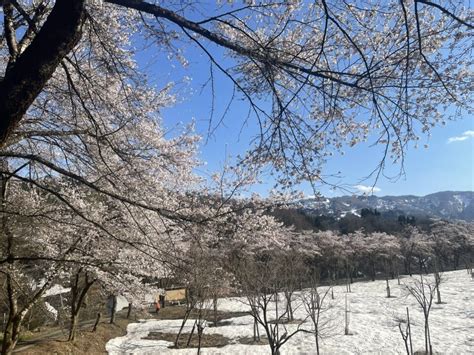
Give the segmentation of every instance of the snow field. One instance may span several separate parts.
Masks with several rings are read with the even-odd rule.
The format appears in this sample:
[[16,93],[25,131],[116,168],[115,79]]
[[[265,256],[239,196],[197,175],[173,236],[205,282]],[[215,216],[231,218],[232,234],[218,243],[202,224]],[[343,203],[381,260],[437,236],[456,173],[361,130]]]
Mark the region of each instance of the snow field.
[[[362,282],[351,284],[352,292],[347,294],[350,311],[350,335],[344,335],[344,308],[346,292],[346,286],[334,286],[334,300],[328,295],[325,301],[325,306],[331,305],[330,309],[323,314],[321,322],[329,320],[328,335],[320,343],[321,354],[405,354],[405,347],[397,326],[396,317],[406,319],[406,307],[409,306],[412,329],[413,350],[424,350],[424,323],[422,311],[413,297],[407,293],[403,285],[414,281],[407,276],[401,279],[402,286],[397,285],[397,280],[390,280],[392,298],[386,298],[386,281]],[[443,273],[443,281],[440,287],[443,304],[433,304],[430,316],[430,326],[433,349],[436,353],[449,354],[474,354],[474,281],[465,270]],[[183,354],[195,354],[197,349],[169,349],[171,342],[142,339],[152,332],[177,333],[182,320],[148,320],[138,323],[130,324],[127,329],[127,335],[110,340],[106,345],[106,349],[111,355],[126,354],[166,354],[170,353]],[[218,333],[228,338],[251,337],[253,333],[253,320],[251,316],[231,318],[229,325],[214,327],[207,327],[204,332],[210,334]],[[316,352],[313,334],[298,333],[281,348],[281,354],[313,354]],[[202,348],[202,354],[270,354],[269,345],[253,345],[231,344],[221,348]],[[249,309],[243,298],[228,298],[219,300],[219,311],[245,311]],[[304,308],[301,304],[301,292],[296,292],[293,298],[294,318],[306,319]],[[289,335],[296,328],[297,324],[281,325],[280,335],[287,329]],[[189,332],[193,323],[190,319],[182,332]],[[311,330],[311,323],[308,319],[301,327],[305,329]],[[280,297],[279,309],[284,309],[284,297]],[[274,309],[269,312],[270,318],[275,316]],[[264,331],[262,327],[259,334],[264,337]]]

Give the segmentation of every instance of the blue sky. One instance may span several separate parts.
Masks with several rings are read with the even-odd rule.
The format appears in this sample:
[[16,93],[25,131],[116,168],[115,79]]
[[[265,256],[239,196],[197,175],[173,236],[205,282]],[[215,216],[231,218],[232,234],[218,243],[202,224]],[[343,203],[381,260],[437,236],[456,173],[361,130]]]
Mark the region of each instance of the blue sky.
[[[195,120],[197,132],[205,137],[200,147],[202,160],[207,162],[207,166],[200,172],[212,172],[220,169],[227,158],[245,152],[255,131],[255,123],[242,124],[246,117],[248,107],[245,102],[235,100],[223,121],[214,134],[206,139],[211,115],[212,97],[209,83],[203,88],[209,77],[209,64],[206,56],[199,49],[186,46],[181,47],[190,65],[185,68],[173,61],[168,61],[163,53],[157,53],[156,48],[145,51],[138,59],[140,65],[149,75],[151,83],[159,87],[170,81],[175,82],[178,101],[174,107],[168,108],[161,112],[165,126],[170,127]],[[467,116],[460,120],[450,121],[445,126],[435,127],[432,131],[430,137],[423,137],[418,149],[411,146],[406,153],[405,168],[405,175],[395,180],[382,177],[377,183],[373,192],[377,195],[424,195],[443,190],[474,191],[474,116]],[[333,181],[350,187],[355,191],[365,190],[364,186],[373,186],[374,180],[363,180],[375,167],[381,156],[381,150],[369,146],[371,142],[345,149],[345,156],[335,155],[327,164],[324,170],[326,174],[340,173],[341,178]],[[214,91],[219,94],[214,98],[214,109],[213,124],[218,122],[232,96],[232,85],[227,78],[215,72]],[[274,182],[267,179],[264,184],[252,187],[253,191],[266,195]],[[323,195],[330,196],[348,194],[342,190],[334,191],[327,186],[320,186],[319,190]],[[399,170],[399,166],[388,166],[387,174],[395,175]],[[300,189],[310,196],[313,192],[310,187],[303,184]],[[222,57],[222,51],[217,50],[217,57],[226,62]],[[423,148],[426,143],[429,148]]]

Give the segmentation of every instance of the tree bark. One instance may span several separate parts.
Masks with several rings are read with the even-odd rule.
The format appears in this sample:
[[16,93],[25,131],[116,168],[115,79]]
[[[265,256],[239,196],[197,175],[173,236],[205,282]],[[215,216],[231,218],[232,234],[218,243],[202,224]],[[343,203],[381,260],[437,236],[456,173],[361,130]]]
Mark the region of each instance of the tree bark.
[[112,297],[112,304],[111,313],[110,324],[114,324],[115,320],[116,313],[117,309],[117,297],[118,296],[114,295]]
[[79,270],[76,275],[73,284],[71,288],[71,314],[68,341],[74,341],[75,337],[79,315],[81,309],[84,303],[85,298],[92,285],[94,284],[95,280],[89,280],[87,273],[84,276],[84,284],[81,290],[80,285],[80,280],[81,270]]
[[95,332],[97,329],[97,327],[100,321],[101,317],[101,313],[99,313],[101,312],[97,313],[97,317],[93,327],[92,332]]
[[42,90],[60,63],[79,41],[82,34],[82,27],[85,17],[85,0],[56,0],[55,4],[47,19],[29,46],[16,59],[9,67],[0,83],[0,147],[5,147],[9,137],[18,125],[28,109]]

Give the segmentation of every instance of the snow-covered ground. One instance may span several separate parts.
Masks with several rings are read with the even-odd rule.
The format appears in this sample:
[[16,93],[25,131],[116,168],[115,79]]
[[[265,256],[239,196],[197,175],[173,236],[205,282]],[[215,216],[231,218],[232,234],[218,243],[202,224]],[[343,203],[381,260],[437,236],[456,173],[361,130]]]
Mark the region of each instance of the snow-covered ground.
[[[330,336],[322,340],[320,348],[322,354],[405,354],[405,348],[395,320],[396,316],[405,317],[407,305],[410,310],[414,350],[422,350],[424,346],[423,316],[418,305],[412,296],[408,296],[403,284],[408,284],[412,281],[410,277],[402,277],[402,287],[398,286],[396,280],[390,280],[392,298],[386,298],[386,281],[362,282],[352,284],[352,292],[347,295],[350,306],[350,331],[352,335],[344,335],[344,320],[345,286],[336,286],[334,290],[335,300],[327,299],[333,307],[324,316],[331,320]],[[433,304],[430,316],[430,326],[433,349],[436,353],[449,354],[474,354],[474,282],[466,270],[443,273],[443,282],[441,286],[442,304]],[[169,349],[170,342],[144,339],[150,332],[177,333],[181,320],[149,320],[144,322],[129,324],[127,336],[111,339],[105,347],[110,354],[127,354],[131,353],[144,354],[168,353],[195,354],[197,349]],[[253,319],[249,316],[230,318],[230,324],[223,326],[206,328],[204,332],[210,334],[217,333],[231,339],[247,336],[251,337],[253,333]],[[315,354],[314,338],[312,334],[298,333],[281,348],[282,354]],[[231,344],[221,348],[202,348],[202,354],[270,354],[269,345],[253,345]],[[219,309],[225,311],[244,311],[248,309],[243,299],[229,298],[220,300]],[[295,313],[295,318],[305,319],[304,307],[300,306]],[[193,322],[188,320],[188,326],[183,332],[189,332]],[[296,293],[294,304],[298,304],[301,295]],[[298,326],[286,325],[289,333]],[[311,325],[308,321],[303,326],[307,329],[311,329]],[[265,334],[262,329],[259,334]]]

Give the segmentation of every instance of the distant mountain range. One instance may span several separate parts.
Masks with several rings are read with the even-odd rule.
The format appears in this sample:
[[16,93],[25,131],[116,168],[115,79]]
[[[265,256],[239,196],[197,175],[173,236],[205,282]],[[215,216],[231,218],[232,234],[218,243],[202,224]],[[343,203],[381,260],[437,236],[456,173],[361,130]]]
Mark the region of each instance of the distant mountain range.
[[396,213],[400,215],[404,215],[430,217],[435,217],[447,219],[459,219],[469,221],[474,221],[474,191],[455,192],[453,191],[443,191],[420,197],[411,195],[401,196],[386,196],[382,197],[372,196],[346,196],[330,198],[312,198],[304,199],[299,201],[301,207],[307,214],[332,216],[338,218],[343,217],[348,213],[360,216],[361,210],[365,208],[375,209],[381,213],[388,212]]

